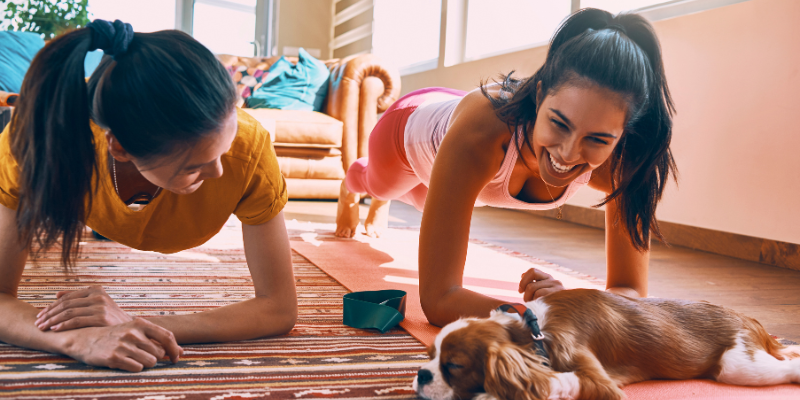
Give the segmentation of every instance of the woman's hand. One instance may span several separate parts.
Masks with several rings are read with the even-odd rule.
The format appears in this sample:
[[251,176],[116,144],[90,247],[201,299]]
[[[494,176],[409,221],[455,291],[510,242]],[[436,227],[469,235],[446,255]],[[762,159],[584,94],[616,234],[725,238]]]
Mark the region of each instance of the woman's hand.
[[524,301],[527,302],[558,291],[566,290],[560,280],[555,280],[552,276],[536,269],[531,268],[522,275],[519,287],[519,293],[524,293]]
[[43,331],[51,330],[60,331],[90,327],[112,326],[132,321],[134,318],[122,310],[104,290],[101,286],[95,285],[85,289],[74,291],[62,291],[57,293],[57,300],[49,305],[38,314],[35,323],[38,328]]
[[172,362],[176,363],[183,354],[183,349],[178,345],[172,332],[141,318],[136,318],[128,322],[107,327],[93,327],[83,329],[75,333],[73,339],[67,348],[66,354],[89,365],[119,369],[131,372],[139,372],[146,368],[153,368],[159,360],[167,354]]

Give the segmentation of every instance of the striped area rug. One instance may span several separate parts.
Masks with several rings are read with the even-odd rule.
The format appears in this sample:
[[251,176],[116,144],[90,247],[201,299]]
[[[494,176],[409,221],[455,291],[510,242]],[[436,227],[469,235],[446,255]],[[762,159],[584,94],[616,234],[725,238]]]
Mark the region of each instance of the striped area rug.
[[[294,331],[283,337],[229,343],[184,346],[185,354],[176,366],[165,361],[154,368],[135,374],[88,366],[62,356],[18,348],[0,343],[0,398],[39,399],[131,399],[154,400],[189,399],[256,399],[352,398],[416,399],[410,384],[420,365],[428,360],[424,346],[404,331],[396,329],[384,334],[342,326],[342,295],[348,291],[299,254],[292,253],[299,301],[299,319]],[[26,266],[19,292],[20,298],[40,308],[53,301],[57,291],[83,288],[90,284],[100,284],[129,313],[139,316],[191,313],[222,306],[252,297],[254,293],[241,244],[241,231],[233,225],[225,227],[219,236],[200,248],[170,255],[137,251],[115,243],[92,241],[86,242],[74,276],[64,276],[57,264],[58,253],[44,253],[37,263]]]

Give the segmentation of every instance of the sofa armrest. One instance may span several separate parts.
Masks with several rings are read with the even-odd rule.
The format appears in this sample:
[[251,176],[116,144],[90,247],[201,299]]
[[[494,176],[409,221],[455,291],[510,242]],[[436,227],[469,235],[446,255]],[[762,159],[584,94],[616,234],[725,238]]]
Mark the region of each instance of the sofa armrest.
[[0,91],[0,107],[9,107],[13,106],[13,105],[19,97],[18,94],[14,93],[10,93],[2,91]]
[[328,96],[326,102],[326,113],[343,122],[342,160],[345,172],[357,158],[368,156],[368,138],[377,121],[378,114],[384,111],[398,99],[400,91],[400,77],[397,71],[384,65],[370,53],[346,58],[332,65]]
[[2,132],[11,120],[13,109],[12,105],[17,101],[19,97],[17,94],[0,91],[0,132]]

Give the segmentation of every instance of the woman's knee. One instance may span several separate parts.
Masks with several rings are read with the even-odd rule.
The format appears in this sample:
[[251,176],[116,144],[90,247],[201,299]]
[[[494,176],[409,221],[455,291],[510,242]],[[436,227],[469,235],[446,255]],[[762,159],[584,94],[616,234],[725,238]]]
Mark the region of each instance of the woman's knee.
[[402,196],[397,199],[401,201],[412,206],[421,213],[424,210],[428,189],[424,184],[419,184],[411,190]]
[[366,170],[368,165],[368,158],[364,157],[357,160],[349,167],[345,177],[345,183],[348,191],[363,194],[368,192],[365,183]]

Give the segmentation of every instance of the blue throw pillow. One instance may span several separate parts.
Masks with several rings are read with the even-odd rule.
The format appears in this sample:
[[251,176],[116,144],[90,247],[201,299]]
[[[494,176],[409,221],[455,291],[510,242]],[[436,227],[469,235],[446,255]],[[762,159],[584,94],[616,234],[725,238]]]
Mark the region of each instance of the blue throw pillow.
[[97,67],[98,67],[105,53],[101,50],[96,50],[91,52],[88,52],[85,58],[84,63],[85,77],[89,78]]
[[262,79],[261,87],[255,90],[251,96],[246,99],[246,106],[252,108],[266,108],[290,110],[322,111],[325,98],[328,91],[328,81],[330,73],[326,65],[309,54],[301,47],[299,53],[299,60],[296,65],[282,57],[271,66],[266,78]]
[[24,76],[28,69],[33,58],[44,45],[43,39],[37,34],[29,32],[7,31],[0,31],[0,91],[19,93]]

